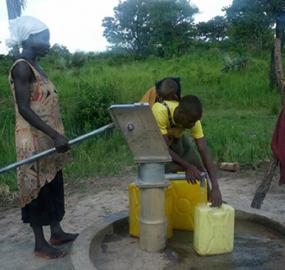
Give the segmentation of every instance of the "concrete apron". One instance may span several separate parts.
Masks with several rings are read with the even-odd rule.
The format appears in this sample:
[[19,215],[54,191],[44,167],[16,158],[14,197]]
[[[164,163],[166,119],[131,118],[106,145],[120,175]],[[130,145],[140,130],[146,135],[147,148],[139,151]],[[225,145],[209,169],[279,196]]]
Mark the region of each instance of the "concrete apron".
[[[186,243],[191,251],[187,253],[182,254],[184,262],[176,258],[181,250],[181,245],[176,251],[175,248],[179,241],[179,233],[183,234],[180,238],[182,238],[182,247],[185,240],[185,232],[177,232],[178,236],[169,241],[166,249],[162,255],[167,258],[167,264],[169,268],[162,268],[165,269],[179,269],[179,267],[183,267],[189,266],[189,261],[195,264],[196,269],[205,269],[204,267],[212,263],[220,264],[220,269],[264,269],[257,263],[260,258],[261,263],[265,260],[270,261],[269,257],[271,256],[272,260],[270,267],[275,270],[282,269],[285,263],[285,226],[264,216],[253,214],[238,210],[236,210],[236,223],[246,225],[240,225],[241,229],[237,228],[239,231],[235,239],[235,247],[232,258],[230,254],[216,256],[198,257],[192,250],[192,243]],[[125,243],[131,243],[134,251],[134,247],[139,245],[137,239],[131,238],[127,235],[128,221],[128,215],[127,211],[122,211],[102,219],[97,222],[83,231],[73,244],[71,252],[71,260],[74,270],[79,270],[110,269],[117,265],[118,267],[112,269],[129,269],[131,261],[139,264],[140,256],[129,256],[120,264],[118,258],[124,256]],[[116,254],[107,255],[109,253],[103,250],[106,245],[106,240],[112,242],[112,235],[120,235],[119,239],[113,239],[116,246],[120,245],[119,240],[129,237],[124,244],[119,247]],[[247,237],[244,233],[248,228],[254,232],[256,226],[256,235]],[[268,230],[270,242],[263,239],[264,231],[266,235]],[[151,265],[145,265],[148,263],[143,261],[145,269],[150,269]],[[262,248],[263,253],[258,256],[258,249]],[[154,256],[160,256],[161,253],[150,253]],[[252,258],[246,258],[246,254],[250,255],[252,251]],[[272,257],[278,251],[278,256]],[[156,269],[162,269],[158,264]],[[109,269],[104,263],[109,264]],[[260,240],[258,237],[258,232],[260,235]],[[101,260],[96,260],[101,256]],[[276,265],[273,263],[276,259]],[[101,255],[97,256],[101,251]],[[243,268],[246,264],[250,264]],[[262,230],[257,227],[262,227]],[[133,269],[140,269],[134,267]],[[124,267],[121,266],[125,263]]]

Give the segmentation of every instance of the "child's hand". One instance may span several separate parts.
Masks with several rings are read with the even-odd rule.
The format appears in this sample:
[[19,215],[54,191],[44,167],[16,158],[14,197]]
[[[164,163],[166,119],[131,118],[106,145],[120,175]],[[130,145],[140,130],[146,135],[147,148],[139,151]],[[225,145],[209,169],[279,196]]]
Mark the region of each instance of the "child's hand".
[[193,165],[189,165],[187,168],[185,174],[186,172],[186,178],[189,184],[189,182],[192,184],[196,184],[197,182],[201,177],[201,173],[197,168],[197,167]]
[[210,193],[210,200],[212,203],[212,207],[220,207],[222,203],[222,198],[221,193],[219,187],[213,187]]

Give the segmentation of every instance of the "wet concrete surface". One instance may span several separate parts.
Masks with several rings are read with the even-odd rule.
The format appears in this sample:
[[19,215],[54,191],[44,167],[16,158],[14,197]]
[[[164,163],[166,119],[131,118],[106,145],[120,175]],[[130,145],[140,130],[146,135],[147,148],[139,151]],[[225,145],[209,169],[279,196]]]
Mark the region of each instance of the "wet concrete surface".
[[207,269],[232,270],[236,269],[261,270],[278,270],[284,269],[285,259],[285,237],[265,226],[246,221],[237,221],[235,231],[234,249],[232,253],[222,255],[206,256],[198,256],[193,249],[193,233],[188,232],[176,231],[172,240],[169,241],[166,253],[171,262],[164,270],[177,269],[189,269],[194,270]]
[[[34,242],[31,240],[27,240],[23,241],[8,242],[0,241],[0,269],[3,270],[71,270],[72,266],[70,261],[69,254],[63,258],[51,260],[44,259],[34,256],[32,250],[33,252]],[[69,253],[72,244],[60,245],[60,249],[65,251]]]
[[160,270],[200,270],[204,269],[217,270],[278,270],[285,269],[285,236],[271,229],[270,226],[266,226],[243,220],[238,220],[235,224],[235,232],[234,249],[232,253],[220,255],[208,256],[200,256],[196,254],[193,248],[193,233],[184,231],[175,231],[172,239],[168,242],[166,250],[162,253],[148,253],[139,249],[138,243],[138,239],[129,237],[126,231],[106,236],[101,246],[101,251],[94,257],[94,261],[97,268],[106,270],[111,269],[121,269]]

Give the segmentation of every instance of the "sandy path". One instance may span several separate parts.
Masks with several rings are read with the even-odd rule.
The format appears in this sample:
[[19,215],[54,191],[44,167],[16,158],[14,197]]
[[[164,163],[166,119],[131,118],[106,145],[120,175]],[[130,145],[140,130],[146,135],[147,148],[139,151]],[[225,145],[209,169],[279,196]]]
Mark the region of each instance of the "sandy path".
[[[74,231],[79,232],[90,225],[101,217],[105,216],[111,213],[127,209],[128,205],[127,185],[134,179],[134,176],[129,176],[125,178],[121,177],[111,177],[104,179],[93,179],[84,184],[74,188],[82,191],[66,196],[66,214],[63,223],[64,228],[69,231]],[[254,171],[250,176],[248,172],[244,175],[240,173],[236,174],[232,173],[223,173],[219,179],[220,185],[224,200],[234,207],[240,209],[259,214],[264,215],[285,224],[285,187],[278,186],[276,178],[264,202],[261,210],[256,210],[249,207],[257,185],[262,177],[262,173]],[[31,239],[32,235],[31,231],[28,225],[23,225],[20,218],[20,210],[17,208],[0,208],[0,243],[5,240],[13,241]],[[49,232],[46,229],[47,237]]]

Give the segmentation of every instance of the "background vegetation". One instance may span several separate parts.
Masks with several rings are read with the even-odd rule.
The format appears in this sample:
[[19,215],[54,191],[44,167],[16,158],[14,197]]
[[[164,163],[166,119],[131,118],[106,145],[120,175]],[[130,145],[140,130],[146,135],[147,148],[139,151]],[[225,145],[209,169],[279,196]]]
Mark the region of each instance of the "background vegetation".
[[[105,36],[112,45],[111,50],[101,54],[77,52],[72,54],[63,46],[57,44],[53,46],[49,55],[39,61],[57,88],[60,96],[60,103],[67,136],[70,139],[97,128],[110,122],[108,107],[115,103],[130,103],[138,101],[147,90],[154,85],[155,81],[167,76],[181,76],[183,94],[194,94],[200,97],[204,106],[203,126],[212,155],[216,161],[239,161],[243,167],[255,168],[258,161],[269,158],[271,154],[270,146],[271,136],[280,108],[280,94],[269,81],[270,53],[274,31],[273,27],[275,20],[281,20],[280,1],[252,0],[234,0],[232,6],[227,8],[225,17],[216,17],[207,22],[194,24],[193,16],[198,10],[189,6],[189,1],[180,0],[150,1],[127,0],[119,4],[114,10],[115,15],[104,19]],[[83,181],[87,176],[118,174],[123,172],[125,167],[134,165],[129,151],[119,131],[111,131],[73,148],[74,162],[70,163],[65,170],[68,180]],[[0,56],[0,168],[15,161],[14,127],[15,125],[14,104],[7,78],[12,61],[11,56]],[[12,190],[16,189],[15,171],[0,176],[0,183],[9,185]],[[166,2],[172,5],[171,10],[165,6]],[[164,13],[161,19],[161,9]]]

